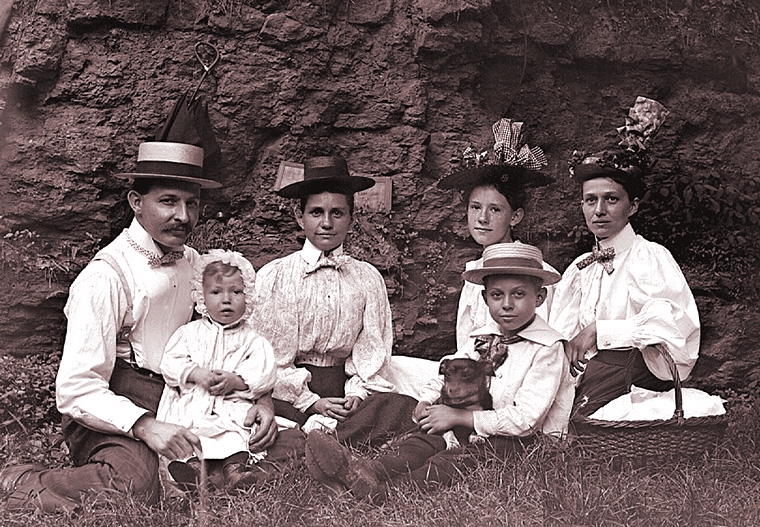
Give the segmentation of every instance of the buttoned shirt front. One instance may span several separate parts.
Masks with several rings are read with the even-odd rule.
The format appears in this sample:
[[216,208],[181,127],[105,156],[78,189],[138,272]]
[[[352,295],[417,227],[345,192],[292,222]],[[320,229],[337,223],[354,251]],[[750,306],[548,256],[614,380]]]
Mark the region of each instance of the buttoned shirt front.
[[344,254],[340,245],[328,258],[307,240],[302,250],[266,264],[256,275],[256,305],[252,319],[253,326],[272,344],[278,368],[278,378],[273,397],[292,403],[301,412],[307,409],[320,398],[308,389],[309,372],[297,364],[324,366],[345,363],[345,372],[349,378],[345,386],[345,395],[365,398],[369,393],[392,391],[394,387],[386,378],[392,347],[392,319],[384,279],[372,265]]
[[[492,395],[494,410],[473,411],[474,431],[481,435],[527,436],[538,432],[559,437],[566,435],[574,394],[574,382],[570,375],[561,335],[548,326],[540,316],[536,316],[532,323],[518,333],[524,340],[510,345],[506,360],[495,372],[495,376],[491,379],[489,391]],[[467,344],[452,356],[443,358],[462,357],[478,360],[481,355],[473,349],[476,338],[483,335],[502,334],[498,324],[491,319],[485,326],[472,331]],[[440,375],[427,384],[421,395],[421,400],[433,404],[440,396],[443,379]]]
[[56,398],[59,411],[92,429],[108,433],[129,434],[134,423],[147,411],[109,389],[109,382],[117,357],[130,361],[132,354],[128,345],[117,348],[117,335],[125,320],[130,302],[134,323],[129,338],[136,365],[158,373],[165,345],[176,329],[190,320],[192,312],[191,288],[192,266],[198,253],[190,247],[184,247],[185,257],[168,265],[150,266],[147,256],[129,245],[129,238],[145,250],[161,256],[162,252],[136,219],[130,226],[103,250],[117,262],[130,289],[131,300],[117,272],[110,264],[95,257],[73,282],[64,311],[68,322],[63,354],[56,380]]
[[636,234],[629,224],[615,236],[600,241],[601,249],[614,248],[613,271],[609,274],[598,261],[579,270],[577,263],[585,259],[590,253],[582,254],[568,267],[556,289],[550,320],[550,325],[570,340],[589,324],[596,322],[598,349],[624,349],[634,347],[640,349],[649,370],[660,379],[670,380],[672,375],[666,362],[656,350],[644,349],[651,345],[661,343],[666,346],[677,366],[681,380],[688,377],[698,357],[700,337],[700,324],[696,305],[692,293],[680,268],[667,249]]

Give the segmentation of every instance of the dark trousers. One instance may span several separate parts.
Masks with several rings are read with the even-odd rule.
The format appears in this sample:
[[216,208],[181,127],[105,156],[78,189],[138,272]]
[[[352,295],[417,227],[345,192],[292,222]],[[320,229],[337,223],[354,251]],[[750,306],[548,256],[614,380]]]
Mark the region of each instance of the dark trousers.
[[502,460],[506,460],[523,451],[535,439],[531,436],[522,438],[507,436],[492,436],[481,444],[470,444],[458,448],[447,450],[445,441],[441,436],[418,432],[412,434],[405,439],[395,452],[379,457],[375,463],[383,468],[378,471],[381,478],[390,481],[400,477],[407,477],[421,488],[450,485],[457,475],[472,470],[489,456],[495,456]]
[[664,381],[659,379],[650,372],[646,365],[641,352],[637,349],[621,351],[602,350],[587,363],[582,379],[576,389],[573,413],[577,412],[582,415],[587,416],[616,398],[631,391],[631,385],[655,391],[667,391],[673,388],[673,381]]
[[[105,491],[130,492],[147,504],[155,504],[160,496],[160,485],[158,477],[158,456],[142,442],[122,435],[101,433],[87,428],[65,416],[62,423],[63,432],[75,466],[64,468],[46,470],[39,475],[41,485],[44,490],[39,496],[43,510],[50,511],[60,508],[70,508],[81,501],[85,494]],[[130,399],[134,403],[154,413],[157,409],[164,384],[162,377],[156,374],[149,375],[146,371],[138,372],[121,360],[117,360],[110,382],[111,390]]]

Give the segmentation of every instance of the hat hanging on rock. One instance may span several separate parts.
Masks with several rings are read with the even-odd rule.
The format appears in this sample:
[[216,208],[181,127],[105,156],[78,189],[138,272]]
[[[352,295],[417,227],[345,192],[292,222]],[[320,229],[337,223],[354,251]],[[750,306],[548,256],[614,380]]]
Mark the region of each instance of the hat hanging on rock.
[[608,177],[643,186],[643,178],[652,168],[654,161],[648,150],[655,135],[669,113],[664,106],[655,100],[640,96],[636,100],[634,106],[630,108],[624,126],[617,128],[620,140],[616,146],[610,149],[590,154],[574,150],[570,165],[570,172],[572,177],[581,182],[600,177]]
[[515,187],[538,187],[547,185],[553,182],[553,178],[537,171],[547,164],[546,156],[540,147],[531,148],[524,144],[520,147],[520,136],[523,123],[502,118],[492,126],[495,142],[492,151],[485,150],[480,152],[469,146],[461,156],[452,157],[452,163],[458,166],[448,175],[439,181],[437,186],[442,189],[458,189],[467,190],[484,183],[505,183]]
[[222,186],[219,182],[203,177],[203,170],[204,150],[200,147],[183,143],[167,142],[144,142],[139,145],[137,164],[134,173],[120,173],[115,176],[133,179],[160,179],[181,181],[198,184],[203,188],[218,188]]
[[548,271],[543,268],[543,258],[541,250],[534,246],[521,243],[496,243],[485,248],[483,254],[483,268],[465,271],[462,275],[465,280],[476,284],[483,285],[485,277],[496,275],[525,275],[537,277],[543,280],[543,285],[550,285],[559,282],[561,275],[555,271]]
[[368,177],[350,175],[346,161],[338,156],[321,156],[308,159],[304,162],[303,180],[288,185],[276,191],[280,196],[288,198],[298,198],[327,191],[341,193],[354,193],[368,189],[375,185],[375,180]]

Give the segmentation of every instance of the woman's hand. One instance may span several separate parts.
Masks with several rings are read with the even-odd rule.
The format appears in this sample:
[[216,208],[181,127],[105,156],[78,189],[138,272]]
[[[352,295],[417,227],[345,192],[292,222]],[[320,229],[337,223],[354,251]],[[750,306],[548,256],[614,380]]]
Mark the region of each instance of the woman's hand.
[[473,416],[473,412],[468,410],[451,408],[445,405],[431,405],[426,410],[427,414],[422,417],[419,423],[423,432],[439,435],[449,430],[455,426],[465,426],[469,428],[474,428]]
[[[312,413],[318,413],[325,416],[333,418],[341,422],[347,418],[351,410],[355,409],[353,406],[350,411],[347,409],[347,405],[353,405],[353,402],[349,403],[349,398],[329,397],[327,398],[322,398],[315,402],[309,409]],[[358,399],[357,397],[350,397],[351,400]],[[358,407],[358,403],[362,400],[355,403]]]
[[212,395],[226,395],[234,391],[247,389],[247,386],[241,377],[235,373],[222,370],[213,370],[212,372],[213,378],[207,391]]
[[431,406],[429,402],[424,401],[420,401],[414,409],[412,418],[415,423],[419,423],[422,417],[427,415],[427,409]]
[[595,322],[594,322],[582,330],[572,339],[565,344],[565,352],[567,357],[570,362],[570,371],[573,376],[576,376],[584,371],[586,362],[585,355],[588,350],[597,350],[596,345],[597,335]]

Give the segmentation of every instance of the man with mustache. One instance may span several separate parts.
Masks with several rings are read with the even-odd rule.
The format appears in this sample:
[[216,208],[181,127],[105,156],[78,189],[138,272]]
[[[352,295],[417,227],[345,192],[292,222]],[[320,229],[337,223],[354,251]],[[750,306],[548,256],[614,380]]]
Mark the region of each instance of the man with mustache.
[[[200,453],[200,440],[186,428],[156,420],[155,415],[164,384],[159,368],[166,343],[175,330],[190,320],[193,308],[191,296],[192,268],[199,253],[183,244],[198,221],[201,189],[220,187],[219,183],[203,176],[204,149],[181,143],[156,142],[140,144],[136,173],[119,175],[135,180],[126,197],[135,217],[128,228],[97,254],[72,284],[65,312],[69,323],[62,358],[56,381],[57,406],[63,417],[62,427],[75,467],[48,469],[39,465],[13,465],[0,472],[0,490],[8,495],[7,509],[37,508],[47,512],[75,509],[89,493],[114,492],[129,493],[148,504],[156,503],[160,495],[157,453],[176,460]],[[251,450],[264,449],[272,442],[276,433],[271,398],[249,412],[248,421],[259,421],[258,431],[251,440]]]

